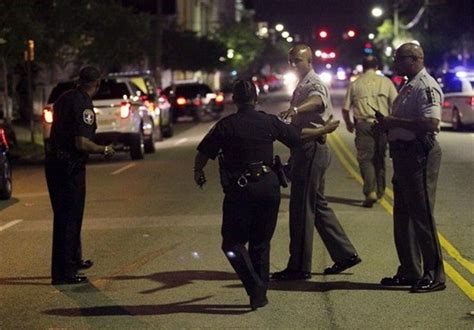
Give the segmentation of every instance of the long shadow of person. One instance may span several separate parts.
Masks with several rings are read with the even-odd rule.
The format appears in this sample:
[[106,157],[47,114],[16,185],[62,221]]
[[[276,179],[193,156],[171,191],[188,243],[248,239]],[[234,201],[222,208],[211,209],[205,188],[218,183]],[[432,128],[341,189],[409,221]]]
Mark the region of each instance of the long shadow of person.
[[327,201],[330,203],[335,203],[348,205],[353,206],[361,207],[363,201],[361,200],[345,198],[333,196],[326,196]]
[[320,282],[308,281],[293,281],[289,282],[270,282],[269,289],[279,291],[292,291],[315,292],[326,292],[336,290],[361,290],[365,291],[376,290],[401,291],[407,291],[409,287],[392,287],[382,286],[381,284],[375,283],[352,282],[346,281]]
[[161,283],[161,286],[149,290],[141,291],[142,294],[148,294],[157,292],[163,290],[175,288],[186,285],[192,284],[196,281],[227,281],[238,280],[237,274],[219,271],[185,270],[187,271],[174,271],[155,273],[148,275],[141,276],[129,275],[123,275],[108,277],[104,278],[107,280],[116,281],[123,281],[147,279],[148,280]]
[[193,303],[205,300],[213,296],[205,296],[199,298],[167,304],[149,305],[115,305],[75,308],[60,308],[47,310],[43,312],[44,314],[69,317],[87,317],[108,316],[131,315],[137,316],[144,315],[158,315],[184,313],[235,315],[244,314],[250,312],[249,305],[213,304],[193,304]]

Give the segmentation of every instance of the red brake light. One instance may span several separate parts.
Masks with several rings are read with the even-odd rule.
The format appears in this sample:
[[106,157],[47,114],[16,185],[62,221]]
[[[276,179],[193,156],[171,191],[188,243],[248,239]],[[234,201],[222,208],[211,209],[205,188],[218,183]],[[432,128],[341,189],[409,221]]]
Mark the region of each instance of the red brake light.
[[446,108],[450,108],[451,107],[451,103],[449,101],[445,100],[444,101],[442,105],[442,107]]
[[178,97],[177,102],[178,105],[185,105],[187,104],[187,100],[183,97]]
[[474,96],[473,96],[469,98],[468,99],[467,103],[472,106],[474,106]]
[[216,97],[215,101],[217,102],[215,103],[222,103],[224,100],[224,95],[222,94],[218,94]]
[[193,104],[197,106],[201,106],[202,103],[200,98],[198,97],[193,100]]
[[1,144],[3,144],[7,149],[8,151],[8,143],[6,137],[5,130],[1,128],[0,129],[0,138]]
[[130,114],[130,109],[131,105],[130,103],[123,101],[125,102],[121,102],[120,113],[121,118],[123,119],[127,118]]
[[49,124],[52,124],[53,122],[53,109],[51,107],[47,107],[43,109],[43,117],[45,122]]

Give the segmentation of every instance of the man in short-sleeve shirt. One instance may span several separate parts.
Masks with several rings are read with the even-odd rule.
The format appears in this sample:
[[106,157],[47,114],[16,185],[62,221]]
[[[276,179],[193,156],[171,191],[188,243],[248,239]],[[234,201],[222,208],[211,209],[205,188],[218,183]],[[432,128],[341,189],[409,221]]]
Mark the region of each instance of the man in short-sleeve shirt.
[[[381,130],[375,129],[375,109],[385,116],[390,114],[390,109],[397,94],[394,84],[388,78],[376,73],[378,66],[378,60],[373,56],[366,56],[363,61],[363,67],[364,73],[351,84],[347,90],[343,107],[343,116],[347,130],[351,133],[355,131],[355,143],[357,151],[357,158],[360,170],[363,180],[363,192],[365,196],[365,200],[362,205],[365,207],[372,207],[374,203],[384,195],[385,189],[385,159],[387,142],[386,135]],[[352,109],[354,121],[351,120],[350,115]]]
[[433,77],[429,75],[424,67],[424,54],[421,47],[412,43],[406,43],[398,48],[394,60],[394,68],[399,74],[407,76],[409,80],[400,91],[398,96],[394,102],[392,115],[380,120],[381,127],[388,130],[388,138],[394,170],[393,182],[394,194],[394,229],[395,243],[400,263],[396,275],[382,279],[381,284],[386,285],[411,286],[411,292],[431,292],[445,289],[445,275],[441,250],[438,238],[433,214],[437,182],[441,159],[441,150],[435,136],[439,130],[443,97],[441,89]]
[[79,87],[63,93],[55,103],[50,139],[46,147],[45,174],[54,215],[53,228],[52,274],[52,285],[81,283],[87,281],[87,277],[78,275],[78,270],[90,268],[94,263],[90,260],[83,260],[82,256],[80,235],[83,217],[85,198],[85,167],[89,152],[103,154],[107,157],[113,156],[114,151],[112,146],[103,146],[95,144],[92,140],[97,126],[91,98],[96,94],[100,84],[100,73],[95,67],[84,67],[80,72]]
[[[291,149],[291,177],[292,181],[290,203],[290,256],[287,268],[272,275],[274,280],[294,280],[311,278],[313,239],[314,225],[335,264],[325,269],[325,274],[334,274],[339,273],[361,262],[354,247],[345,233],[333,211],[329,206],[324,194],[325,174],[330,162],[330,154],[325,135],[317,139],[308,141]],[[332,115],[332,106],[328,89],[312,68],[312,60],[311,49],[305,45],[298,45],[289,50],[289,63],[296,71],[300,79],[290,102],[290,109],[280,114],[284,118],[292,117],[292,123],[301,129],[309,126],[311,122],[323,124]]]

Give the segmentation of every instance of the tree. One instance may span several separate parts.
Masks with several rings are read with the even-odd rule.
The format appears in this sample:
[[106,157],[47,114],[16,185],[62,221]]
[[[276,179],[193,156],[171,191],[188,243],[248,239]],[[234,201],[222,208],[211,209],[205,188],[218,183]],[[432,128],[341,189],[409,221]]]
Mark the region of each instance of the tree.
[[264,49],[264,43],[256,36],[255,31],[252,25],[245,21],[242,21],[229,27],[224,27],[218,30],[215,34],[215,38],[223,43],[228,49],[232,49],[234,54],[232,58],[228,58],[228,64],[230,68],[238,71],[239,73],[251,70],[253,62],[261,55]]

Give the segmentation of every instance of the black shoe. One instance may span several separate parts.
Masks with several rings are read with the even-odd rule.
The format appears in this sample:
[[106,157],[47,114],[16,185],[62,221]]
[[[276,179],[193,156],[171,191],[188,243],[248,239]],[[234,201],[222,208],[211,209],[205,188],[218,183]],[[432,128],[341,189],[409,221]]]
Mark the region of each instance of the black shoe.
[[257,287],[253,295],[250,295],[250,305],[252,310],[254,311],[258,308],[263,307],[268,304],[268,300],[266,296],[266,288],[262,287]]
[[94,264],[95,263],[91,260],[90,259],[86,260],[82,260],[78,263],[77,268],[80,269],[87,269],[91,268]]
[[329,274],[337,274],[342,272],[347,269],[356,265],[362,261],[358,256],[359,255],[353,255],[353,256],[345,260],[340,262],[336,262],[333,266],[329,267],[324,270],[324,274],[328,275]]
[[416,279],[412,279],[404,277],[398,275],[394,275],[396,276],[382,278],[381,282],[381,285],[388,286],[412,286],[416,284],[418,280]]
[[304,280],[312,278],[311,277],[311,273],[309,272],[296,271],[292,270],[286,269],[285,270],[278,272],[273,273],[271,277],[271,279],[279,281]]
[[57,285],[76,284],[86,283],[88,282],[88,278],[85,276],[77,275],[77,274],[67,278],[53,279],[52,281],[52,285]]
[[423,278],[413,285],[410,291],[414,293],[422,293],[438,291],[445,290],[446,286],[444,282],[433,281],[425,278]]

